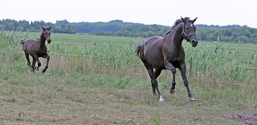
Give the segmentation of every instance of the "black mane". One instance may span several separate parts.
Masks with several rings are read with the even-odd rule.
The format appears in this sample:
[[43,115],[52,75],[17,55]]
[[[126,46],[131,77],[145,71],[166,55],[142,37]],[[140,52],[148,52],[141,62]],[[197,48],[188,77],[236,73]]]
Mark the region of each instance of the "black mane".
[[[172,27],[170,31],[169,31],[164,35],[168,35],[176,26],[182,22],[182,20],[181,19],[177,19]],[[187,20],[191,19],[188,17],[183,18],[186,20]]]

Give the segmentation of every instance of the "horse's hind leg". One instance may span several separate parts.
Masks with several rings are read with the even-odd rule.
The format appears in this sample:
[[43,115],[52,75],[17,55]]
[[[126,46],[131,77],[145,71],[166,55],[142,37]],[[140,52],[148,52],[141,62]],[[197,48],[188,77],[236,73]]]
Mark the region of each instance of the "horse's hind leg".
[[160,102],[164,102],[165,101],[160,93],[159,88],[158,90],[158,85],[157,78],[160,74],[162,69],[155,69],[153,73],[153,79],[152,86],[154,83],[155,87],[156,91],[157,89],[158,97]]
[[46,55],[42,58],[47,58],[47,62],[45,67],[42,71],[42,73],[44,73],[48,67],[49,62],[50,58],[50,56],[48,54]]
[[161,71],[160,69],[156,69],[154,72],[152,66],[151,67],[148,63],[144,62],[144,64],[148,72],[151,79],[152,89],[154,95],[156,95],[156,91],[157,91],[158,97],[160,102],[162,102],[165,100],[161,97],[163,96],[161,95],[159,90],[158,87],[158,83],[156,79],[159,75],[160,75]]
[[31,69],[31,63],[29,58],[29,54],[27,53],[25,53],[25,56],[27,60],[27,64]]

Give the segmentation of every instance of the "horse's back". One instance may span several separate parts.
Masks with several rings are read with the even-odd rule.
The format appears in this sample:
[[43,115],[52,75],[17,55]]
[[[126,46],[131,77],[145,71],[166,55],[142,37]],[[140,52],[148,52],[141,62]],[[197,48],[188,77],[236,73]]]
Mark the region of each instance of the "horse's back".
[[31,46],[40,45],[40,44],[39,40],[33,39],[28,39],[30,40],[26,40],[24,43],[24,45],[29,46]]
[[149,44],[161,41],[163,38],[162,36],[153,36],[148,38],[144,41],[144,45],[145,44],[151,43]]
[[39,40],[34,39],[30,39],[22,42],[23,43],[22,46],[23,44],[23,49],[25,52],[32,53],[32,51],[36,50],[40,45],[40,44]]

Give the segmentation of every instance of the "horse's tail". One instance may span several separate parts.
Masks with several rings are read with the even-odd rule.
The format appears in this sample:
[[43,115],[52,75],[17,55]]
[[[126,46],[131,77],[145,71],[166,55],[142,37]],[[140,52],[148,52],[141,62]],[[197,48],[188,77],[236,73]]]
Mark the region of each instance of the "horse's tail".
[[23,39],[22,41],[21,39],[20,44],[24,45],[25,41]]
[[139,57],[140,55],[140,51],[142,47],[142,45],[138,45],[136,49],[136,52]]

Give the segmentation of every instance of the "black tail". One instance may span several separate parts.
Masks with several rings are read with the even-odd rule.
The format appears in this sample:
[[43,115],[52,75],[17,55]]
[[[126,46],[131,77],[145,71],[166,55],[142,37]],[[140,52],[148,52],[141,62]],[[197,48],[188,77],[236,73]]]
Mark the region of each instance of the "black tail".
[[21,39],[20,44],[24,45],[25,41],[23,39],[22,41]]
[[142,47],[142,45],[138,45],[136,51],[137,55],[140,56],[140,51]]

